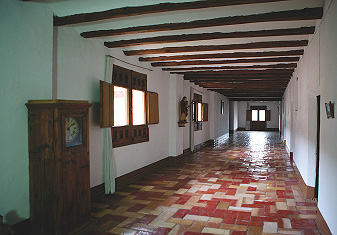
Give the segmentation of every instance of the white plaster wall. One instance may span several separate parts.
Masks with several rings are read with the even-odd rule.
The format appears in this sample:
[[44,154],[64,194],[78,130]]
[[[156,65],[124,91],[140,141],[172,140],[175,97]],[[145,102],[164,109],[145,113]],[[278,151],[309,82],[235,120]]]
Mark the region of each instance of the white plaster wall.
[[[213,131],[212,136],[211,134],[211,139],[216,139],[221,136],[229,133],[229,114],[230,112],[229,107],[229,103],[228,98],[224,96],[214,92],[213,91],[214,95],[212,98],[211,105],[212,103],[210,111],[213,116],[213,117],[210,123],[211,124],[211,128]],[[225,113],[221,114],[221,100],[225,101],[224,102],[224,112]]]
[[170,150],[169,155],[172,156],[177,156],[183,153],[184,147],[184,130],[183,128],[178,126],[179,117],[180,113],[180,102],[184,96],[183,81],[182,75],[179,75],[174,74],[170,75],[170,113],[169,111],[170,116],[169,123],[170,121],[169,133],[170,143],[169,141]]
[[[292,135],[294,136],[292,143],[294,143],[292,150],[294,153],[294,160],[297,165],[306,184],[313,187],[315,186],[316,150],[316,130],[317,126],[316,115],[316,96],[320,94],[319,79],[319,38],[317,33],[312,39],[298,65],[298,68],[293,75],[292,79],[294,98],[293,118],[292,122],[294,123]],[[296,110],[296,97],[298,97],[298,104]]]
[[286,146],[288,150],[289,151],[293,152],[293,143],[292,139],[294,139],[294,137],[292,137],[293,129],[293,118],[292,118],[295,111],[293,108],[293,103],[291,98],[292,96],[292,92],[293,88],[292,83],[293,80],[290,80],[290,81],[287,88],[286,89],[283,97],[284,113],[283,117],[284,121],[284,138],[286,141]]
[[228,128],[232,131],[235,131],[238,127],[238,101],[230,101],[229,104],[229,122],[230,128]]
[[[337,21],[337,1],[333,0],[329,9],[324,16],[323,21],[319,29],[320,37],[320,70],[321,106],[321,133],[320,164],[319,193],[318,206],[330,229],[333,234],[337,234],[337,204],[333,203],[337,192],[337,184],[334,182],[337,177],[337,147],[336,143],[337,135],[337,121],[336,112],[337,90],[337,68],[336,64],[337,58],[337,29],[336,25]],[[330,101],[335,103],[335,119],[327,119],[323,104]]]
[[[103,183],[102,134],[102,130],[99,126],[99,80],[104,80],[105,62],[105,55],[109,54],[129,63],[140,66],[147,66],[134,59],[125,57],[120,50],[107,50],[100,41],[84,39],[72,28],[65,27],[61,27],[58,33],[59,37],[58,44],[58,98],[67,99],[83,99],[93,103],[93,107],[90,109],[91,115],[90,129],[91,187]],[[152,71],[130,65],[115,59],[114,63],[120,66],[131,69],[138,72],[147,74],[148,78],[147,82],[149,91],[157,92],[159,96],[159,124],[155,125],[149,125],[149,142],[141,143],[123,147],[115,148],[113,150],[115,161],[116,173],[116,177],[120,176],[160,160],[169,156],[169,98],[170,92],[168,88],[170,84],[169,74],[163,72],[159,69],[153,69],[149,67]]]
[[250,127],[247,128],[246,115],[246,113],[247,107],[254,106],[267,106],[267,110],[271,110],[271,121],[267,121],[267,128],[279,128],[279,102],[277,101],[271,101],[255,102],[243,101],[239,101],[238,104],[238,127],[241,128],[245,128],[246,130]]
[[238,128],[242,129],[242,128],[246,129],[246,114],[247,106],[247,102],[243,101],[239,101],[238,104]]
[[[336,144],[337,132],[337,119],[327,119],[324,107],[324,103],[330,101],[335,103],[337,94],[337,81],[336,77],[337,71],[336,65],[337,57],[337,30],[336,26],[337,18],[337,0],[330,1],[328,0],[325,5],[325,13],[322,20],[319,24],[315,34],[310,40],[310,42],[287,88],[283,98],[284,112],[284,134],[289,150],[294,152],[294,160],[306,184],[313,187],[315,186],[316,150],[316,96],[321,94],[321,102],[320,106],[321,110],[320,153],[319,182],[318,206],[333,235],[337,233],[337,206],[332,202],[337,191],[337,185],[333,183],[337,176],[337,148]],[[296,97],[298,97],[298,111],[295,111],[296,107]],[[298,88],[296,85],[296,80],[298,76]]]
[[102,143],[103,139],[99,121],[99,102],[100,98],[99,91],[99,81],[104,80],[105,68],[105,59],[106,49],[97,41],[91,40],[87,40],[79,36],[78,32],[69,27],[58,27],[58,37],[57,48],[58,52],[57,69],[57,98],[60,99],[88,100],[92,105],[90,109],[90,127],[89,131],[90,153],[90,164],[91,178],[90,183],[91,187],[101,184],[103,175]]
[[0,106],[2,110],[0,113],[0,146],[1,150],[0,159],[0,214],[4,216],[4,222],[14,224],[29,217],[30,212],[29,203],[29,177],[28,134],[28,113],[25,104],[29,99],[50,99],[52,92],[52,47],[53,33],[52,29],[53,21],[53,15],[51,9],[42,4],[30,3],[26,3],[21,1],[5,0],[0,0],[0,55]]

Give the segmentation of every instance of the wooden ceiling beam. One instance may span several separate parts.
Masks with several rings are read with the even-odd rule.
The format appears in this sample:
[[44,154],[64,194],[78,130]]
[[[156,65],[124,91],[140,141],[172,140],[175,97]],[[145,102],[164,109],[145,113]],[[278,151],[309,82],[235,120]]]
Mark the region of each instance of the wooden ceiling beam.
[[233,83],[252,82],[258,82],[263,83],[276,81],[274,82],[283,82],[288,83],[290,79],[290,77],[284,77],[278,78],[280,77],[274,78],[259,78],[259,80],[255,78],[236,78],[230,77],[232,78],[228,78],[222,79],[223,78],[217,79],[186,79],[184,80],[189,81],[195,83],[205,82],[206,83],[211,83],[211,82],[220,84],[224,82],[227,83]]
[[245,80],[247,81],[241,80],[243,81],[239,81],[229,82],[231,81],[224,82],[226,81],[220,82],[210,82],[204,81],[200,82],[200,81],[195,82],[195,84],[200,85],[211,85],[224,86],[228,85],[232,86],[241,85],[258,84],[273,85],[281,85],[286,84],[289,82],[287,81],[276,81],[278,80],[270,81],[253,81]]
[[229,101],[282,101],[282,97],[229,97]]
[[218,74],[185,74],[184,77],[187,78],[201,78],[224,77],[241,77],[239,76],[246,77],[244,76],[250,77],[269,76],[273,77],[280,76],[290,76],[293,74],[290,72],[278,72],[280,73],[274,72],[269,73],[263,72],[259,73],[257,72],[253,73],[241,72],[243,73],[238,72],[236,73]]
[[255,70],[251,70],[247,69],[245,70],[238,69],[236,70],[214,71],[207,71],[189,72],[185,73],[185,77],[192,76],[218,76],[235,74],[235,75],[239,74],[244,75],[259,75],[268,74],[272,75],[277,74],[283,74],[287,75],[292,74],[293,70],[294,69],[273,69]]
[[278,84],[273,85],[265,84],[266,85],[256,84],[247,84],[235,85],[231,85],[229,84],[220,86],[209,84],[197,84],[200,86],[207,88],[219,88],[217,89],[228,88],[239,89],[256,90],[260,89],[263,90],[267,88],[269,88],[273,90],[273,91],[276,89],[285,90],[283,89],[287,87],[282,84],[283,85],[276,85]]
[[181,61],[175,62],[177,61],[169,62],[157,62],[152,63],[150,64],[154,67],[172,66],[193,65],[204,65],[219,64],[223,64],[244,63],[255,63],[276,62],[298,62],[300,58],[301,57],[271,57],[269,58],[263,58],[245,59],[225,60],[199,60]]
[[[82,32],[81,36],[85,38],[106,37],[130,34],[168,31],[200,28],[220,26],[236,25],[241,24],[266,22],[283,21],[310,20],[321,19],[323,15],[323,7],[317,7],[315,8],[308,8],[297,10],[293,10],[277,12],[272,12],[241,16],[235,16],[193,21],[187,22],[171,23],[167,23],[154,25],[138,26],[126,28],[105,30],[101,30]],[[124,40],[108,42],[105,45],[111,48],[114,47],[120,47],[159,43],[164,43],[201,40],[222,38],[220,34],[191,34],[189,35],[177,35],[163,36],[147,38]]]
[[282,88],[265,87],[255,88],[246,88],[246,89],[241,87],[235,88],[228,87],[222,88],[218,88],[203,86],[200,87],[207,89],[224,90],[229,90],[235,92],[233,91],[243,92],[247,91],[252,92],[263,92],[267,90],[269,90],[269,92],[284,92],[285,88],[286,87]]
[[204,1],[199,1],[176,3],[163,3],[143,6],[127,7],[112,9],[104,11],[89,13],[85,13],[66,16],[60,17],[54,16],[54,26],[62,26],[66,25],[98,21],[103,20],[119,18],[124,17],[135,16],[147,14],[167,12],[173,11],[184,10],[201,9],[213,7],[218,7],[227,6],[248,4],[263,3],[285,1],[287,0],[224,0],[220,1],[216,0],[208,0]]
[[[206,40],[219,39],[240,38],[263,37],[278,36],[301,35],[306,35],[313,34],[315,30],[315,25],[310,27],[293,28],[281,29],[263,30],[255,31],[250,31],[228,32],[224,33],[220,32],[209,33],[195,34],[187,34],[164,36],[155,37],[151,38],[137,39],[139,41],[130,43],[126,40],[111,42],[104,42],[104,45],[109,48],[113,48],[122,47],[143,45],[163,43],[169,43],[180,42],[193,41]],[[166,38],[163,40],[158,38]]]
[[218,79],[237,78],[246,78],[255,79],[274,78],[290,78],[291,76],[291,74],[277,74],[273,73],[275,74],[237,74],[219,75],[193,76],[186,76],[185,74],[184,79],[187,80],[208,79]]
[[283,76],[279,75],[257,76],[238,76],[234,75],[236,76],[230,76],[224,77],[226,76],[220,77],[203,77],[197,78],[193,77],[189,78],[184,78],[184,80],[188,80],[192,82],[199,82],[203,81],[208,82],[212,82],[231,81],[242,81],[241,79],[249,80],[253,81],[257,81],[261,80],[264,81],[275,80],[279,81],[280,80],[289,81],[291,77],[292,76],[281,75]]
[[262,65],[242,66],[224,66],[214,67],[216,66],[210,67],[212,66],[204,67],[178,67],[162,68],[163,71],[169,71],[172,73],[178,73],[176,74],[183,73],[187,73],[185,72],[174,72],[177,71],[190,71],[195,70],[202,71],[227,70],[247,69],[254,70],[270,68],[286,68],[284,69],[291,68],[296,68],[298,64],[294,63],[283,63],[281,64],[274,64]]
[[279,51],[275,51],[253,52],[243,52],[227,53],[205,54],[186,55],[172,56],[150,57],[140,57],[138,61],[145,62],[168,61],[184,60],[201,59],[210,59],[231,58],[253,57],[259,57],[280,56],[286,56],[303,55],[304,51],[303,48],[302,50],[297,50]]
[[126,56],[144,55],[149,54],[154,54],[177,53],[190,52],[213,51],[229,50],[248,49],[255,49],[272,48],[295,47],[304,47],[308,45],[308,40],[294,40],[290,41],[272,41],[258,42],[239,44],[215,45],[206,45],[194,46],[172,47],[167,47],[156,49],[131,50],[125,50],[123,51]]
[[272,80],[285,80],[289,81],[291,77],[292,76],[286,75],[265,75],[261,76],[257,75],[246,75],[248,76],[242,75],[228,75],[230,76],[226,76],[200,77],[184,77],[184,80],[188,80],[192,82],[203,81],[215,82],[228,81],[240,81],[243,79],[254,81],[258,81],[261,80],[265,81]]
[[224,90],[208,89],[214,91],[219,92],[225,96],[243,97],[282,97],[282,96],[284,92],[270,92],[266,93],[262,92],[256,92],[252,93],[246,92],[232,92]]
[[260,98],[264,97],[268,98],[273,97],[275,98],[278,97],[282,98],[284,91],[283,92],[267,93],[259,92],[251,93],[245,92],[243,93],[229,92],[226,90],[206,89],[208,90],[216,92],[224,96],[229,97],[235,97],[250,98],[251,101],[253,97]]

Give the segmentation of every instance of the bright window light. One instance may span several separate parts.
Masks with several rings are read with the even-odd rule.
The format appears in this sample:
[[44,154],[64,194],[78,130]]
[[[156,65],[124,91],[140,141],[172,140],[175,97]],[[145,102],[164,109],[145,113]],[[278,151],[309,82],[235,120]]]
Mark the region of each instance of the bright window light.
[[265,121],[266,120],[265,113],[266,115],[266,111],[264,110],[259,110],[259,121]]
[[258,121],[258,110],[252,110],[252,121]]
[[125,126],[129,124],[129,120],[128,115],[129,117],[128,106],[128,89],[126,88],[115,86],[114,87],[114,126]]
[[137,90],[132,90],[132,100],[133,118],[133,125],[141,125],[146,124],[145,105],[145,92]]
[[202,121],[202,103],[198,103],[197,112],[197,117],[198,115],[197,121]]

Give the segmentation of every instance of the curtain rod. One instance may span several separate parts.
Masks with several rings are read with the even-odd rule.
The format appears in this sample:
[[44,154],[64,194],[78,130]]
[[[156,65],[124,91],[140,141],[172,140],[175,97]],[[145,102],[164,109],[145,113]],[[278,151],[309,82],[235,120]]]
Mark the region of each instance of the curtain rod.
[[116,57],[109,55],[107,55],[105,56],[110,57],[115,59],[119,61],[133,66],[144,69],[151,71],[154,71],[151,69],[140,66],[132,64],[128,62],[122,60]]

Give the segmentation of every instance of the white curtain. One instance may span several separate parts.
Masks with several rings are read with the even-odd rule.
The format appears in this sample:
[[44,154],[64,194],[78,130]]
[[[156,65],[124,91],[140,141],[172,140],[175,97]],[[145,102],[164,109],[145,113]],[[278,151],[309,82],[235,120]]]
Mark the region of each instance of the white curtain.
[[[111,194],[115,192],[115,174],[114,159],[112,141],[112,137],[111,128],[103,128],[103,155],[104,173],[105,193],[107,194]],[[105,82],[111,83],[112,81],[113,65],[113,58],[106,55]]]

